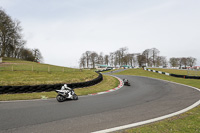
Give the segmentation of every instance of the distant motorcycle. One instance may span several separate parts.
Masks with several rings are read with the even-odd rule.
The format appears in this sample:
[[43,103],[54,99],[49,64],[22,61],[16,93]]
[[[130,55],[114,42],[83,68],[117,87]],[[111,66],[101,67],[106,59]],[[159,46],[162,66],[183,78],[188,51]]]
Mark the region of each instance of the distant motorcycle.
[[130,84],[128,80],[129,79],[123,79],[124,85],[129,86],[130,86]]
[[68,87],[67,84],[63,84],[65,85],[61,87],[61,90],[57,90],[55,91],[59,94],[56,96],[56,98],[58,102],[62,102],[68,99],[77,100],[78,100],[78,97],[75,93],[73,89]]

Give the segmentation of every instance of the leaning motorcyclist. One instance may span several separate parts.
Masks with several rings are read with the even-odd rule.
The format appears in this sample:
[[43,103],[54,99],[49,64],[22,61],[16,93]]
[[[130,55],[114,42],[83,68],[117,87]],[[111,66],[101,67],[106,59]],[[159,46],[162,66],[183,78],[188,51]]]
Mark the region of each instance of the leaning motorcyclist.
[[64,84],[64,86],[62,86],[61,90],[73,90],[71,88],[66,85],[68,84]]
[[128,79],[123,79],[124,82],[129,82]]
[[71,92],[71,93],[69,93],[70,97],[69,95],[70,98],[72,96],[72,91],[71,90],[73,89],[69,87],[68,88],[67,84],[63,84],[65,85],[61,87],[61,90],[66,90],[66,93],[70,92]]

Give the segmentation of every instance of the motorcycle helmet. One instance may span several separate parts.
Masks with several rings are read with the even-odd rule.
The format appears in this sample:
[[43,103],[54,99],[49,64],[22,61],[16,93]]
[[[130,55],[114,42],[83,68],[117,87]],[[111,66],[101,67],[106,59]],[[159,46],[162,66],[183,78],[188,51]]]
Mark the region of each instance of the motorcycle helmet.
[[67,88],[67,84],[64,84],[64,87]]

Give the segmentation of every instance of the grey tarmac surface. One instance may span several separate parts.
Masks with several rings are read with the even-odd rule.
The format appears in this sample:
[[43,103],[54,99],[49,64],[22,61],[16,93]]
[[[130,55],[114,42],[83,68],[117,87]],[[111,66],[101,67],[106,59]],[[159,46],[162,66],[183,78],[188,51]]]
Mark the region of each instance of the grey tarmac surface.
[[142,77],[134,76],[125,76],[119,75],[120,79],[127,78],[131,83],[130,87],[125,86],[119,90],[109,93],[101,95],[89,96],[85,96],[79,97],[79,101],[67,101],[62,103],[58,103],[55,99],[36,101],[7,102],[0,102],[0,132],[5,133],[25,133],[29,132],[34,133],[86,133],[105,129],[146,120],[158,117],[178,111],[189,106],[194,103],[200,99],[200,95],[199,91],[193,89],[188,87],[176,84],[154,79]]

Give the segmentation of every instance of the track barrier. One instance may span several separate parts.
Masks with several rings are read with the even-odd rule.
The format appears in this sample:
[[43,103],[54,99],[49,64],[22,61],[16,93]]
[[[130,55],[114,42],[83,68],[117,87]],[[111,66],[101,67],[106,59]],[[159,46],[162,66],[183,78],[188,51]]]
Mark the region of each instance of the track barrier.
[[[43,85],[24,86],[0,86],[0,94],[7,94],[24,93],[41,92],[47,92],[54,91],[61,88],[65,83],[61,84],[45,85]],[[73,88],[73,89],[86,87],[94,85],[102,81],[103,79],[103,77],[101,73],[97,72],[99,74],[98,77],[92,80],[86,82],[82,82],[76,83],[66,84],[69,86],[67,87]]]
[[163,74],[170,76],[181,78],[188,79],[200,79],[200,76],[192,76],[184,75],[172,74],[164,72],[152,70],[150,69],[144,68],[144,70],[145,70],[158,73]]

